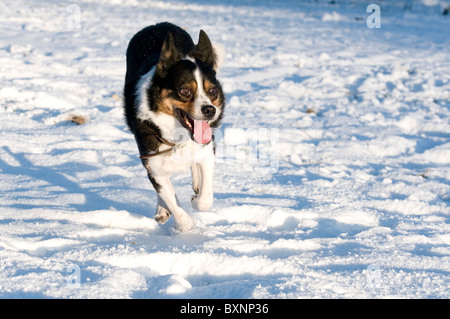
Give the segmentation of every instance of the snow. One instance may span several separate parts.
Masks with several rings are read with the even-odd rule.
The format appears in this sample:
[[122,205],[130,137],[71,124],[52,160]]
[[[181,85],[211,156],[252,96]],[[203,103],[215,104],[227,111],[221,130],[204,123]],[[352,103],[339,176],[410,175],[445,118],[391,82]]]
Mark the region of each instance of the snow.
[[[3,1],[0,5],[1,32],[0,37],[0,298],[450,298],[450,75],[449,17],[441,13],[450,5],[444,1],[381,1],[381,28],[366,27],[368,1],[181,1],[92,0],[66,1]],[[195,212],[190,206],[191,191],[189,172],[172,178],[183,207],[194,217],[195,229],[181,234],[173,229],[173,220],[160,227],[153,219],[157,199],[138,157],[136,143],[124,124],[121,100],[125,70],[125,50],[130,37],[141,28],[160,21],[170,21],[183,26],[197,42],[200,28],[227,50],[220,76],[228,100],[223,127],[215,133],[218,140],[214,207],[208,212]],[[87,119],[81,126],[71,121],[74,115]]]

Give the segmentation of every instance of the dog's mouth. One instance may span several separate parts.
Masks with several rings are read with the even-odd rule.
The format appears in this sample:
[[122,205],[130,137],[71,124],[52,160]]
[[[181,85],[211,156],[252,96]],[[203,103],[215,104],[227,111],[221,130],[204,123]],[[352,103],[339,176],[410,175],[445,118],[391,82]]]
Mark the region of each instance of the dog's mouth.
[[212,138],[212,132],[210,127],[207,121],[197,120],[192,119],[186,112],[178,108],[177,108],[175,112],[179,121],[185,129],[186,128],[190,133],[191,139],[200,144],[206,144],[210,142]]

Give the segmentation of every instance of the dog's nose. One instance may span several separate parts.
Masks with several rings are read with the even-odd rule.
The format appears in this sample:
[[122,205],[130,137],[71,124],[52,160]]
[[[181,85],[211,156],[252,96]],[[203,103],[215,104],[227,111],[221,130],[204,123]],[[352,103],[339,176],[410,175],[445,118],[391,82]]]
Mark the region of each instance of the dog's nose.
[[215,116],[216,112],[216,108],[214,106],[210,105],[206,105],[201,108],[201,110],[205,117],[207,117],[209,119],[213,118]]

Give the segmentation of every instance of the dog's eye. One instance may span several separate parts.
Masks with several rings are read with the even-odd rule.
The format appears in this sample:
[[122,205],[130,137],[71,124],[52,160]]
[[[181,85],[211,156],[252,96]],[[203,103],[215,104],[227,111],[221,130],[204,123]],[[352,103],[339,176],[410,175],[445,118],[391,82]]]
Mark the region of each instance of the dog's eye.
[[192,95],[192,91],[188,88],[181,88],[179,91],[180,96],[188,98]]
[[216,98],[218,94],[218,89],[215,87],[211,87],[213,88],[210,88],[208,92],[212,97]]

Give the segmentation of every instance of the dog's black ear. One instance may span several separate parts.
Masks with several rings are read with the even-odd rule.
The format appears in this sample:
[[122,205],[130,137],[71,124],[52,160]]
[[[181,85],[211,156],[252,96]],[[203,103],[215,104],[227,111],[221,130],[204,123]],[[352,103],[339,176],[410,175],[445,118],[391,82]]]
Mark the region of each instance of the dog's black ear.
[[173,33],[169,33],[166,38],[163,44],[160,56],[156,68],[157,72],[162,75],[165,75],[170,67],[181,59],[182,57],[181,53],[176,48],[172,34]]
[[202,30],[201,29],[199,36],[199,40],[192,54],[193,57],[198,59],[202,61],[206,64],[210,66],[211,68],[216,69],[217,65],[216,64],[216,58],[214,50],[209,38],[206,33]]

